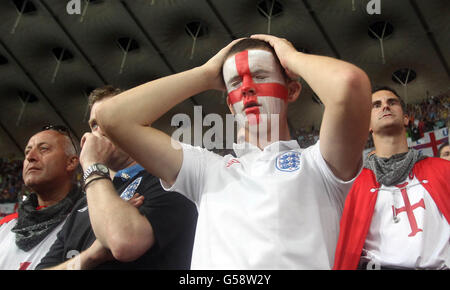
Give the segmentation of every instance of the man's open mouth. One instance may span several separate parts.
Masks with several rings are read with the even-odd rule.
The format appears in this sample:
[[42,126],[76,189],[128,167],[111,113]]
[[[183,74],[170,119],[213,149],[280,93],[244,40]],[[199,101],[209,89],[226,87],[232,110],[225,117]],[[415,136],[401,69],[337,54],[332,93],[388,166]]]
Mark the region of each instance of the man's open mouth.
[[244,110],[250,109],[253,108],[257,108],[261,106],[262,105],[260,105],[256,102],[249,102],[244,105]]
[[244,109],[243,109],[246,115],[253,114],[258,114],[260,113],[260,109],[258,108],[262,105],[260,105],[256,102],[249,102],[244,105]]

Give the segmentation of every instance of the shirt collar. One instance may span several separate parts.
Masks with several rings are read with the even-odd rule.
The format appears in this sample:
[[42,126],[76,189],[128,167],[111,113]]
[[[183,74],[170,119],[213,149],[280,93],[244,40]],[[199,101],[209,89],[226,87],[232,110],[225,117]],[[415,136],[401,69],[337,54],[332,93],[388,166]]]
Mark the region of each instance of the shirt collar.
[[300,149],[300,147],[297,141],[295,140],[290,140],[288,141],[279,141],[271,143],[262,150],[258,147],[254,145],[247,142],[239,143],[240,144],[234,143],[233,145],[233,149],[236,154],[237,157],[240,157],[244,155],[249,153],[262,152],[279,152],[283,151],[296,149]]
[[141,165],[137,164],[134,165],[118,171],[115,175],[114,178],[116,178],[120,177],[122,181],[125,181],[136,176],[140,171],[144,170],[144,169]]

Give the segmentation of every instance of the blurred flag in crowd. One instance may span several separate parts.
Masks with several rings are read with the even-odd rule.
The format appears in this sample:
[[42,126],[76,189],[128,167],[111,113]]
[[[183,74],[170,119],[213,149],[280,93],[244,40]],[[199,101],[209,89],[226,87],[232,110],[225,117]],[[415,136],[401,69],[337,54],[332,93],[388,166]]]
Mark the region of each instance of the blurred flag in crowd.
[[407,138],[409,148],[413,148],[419,151],[420,154],[428,156],[433,157],[437,155],[439,146],[448,140],[449,137],[448,132],[448,128],[443,128],[437,130],[424,133],[424,137],[415,141],[412,141],[411,138]]

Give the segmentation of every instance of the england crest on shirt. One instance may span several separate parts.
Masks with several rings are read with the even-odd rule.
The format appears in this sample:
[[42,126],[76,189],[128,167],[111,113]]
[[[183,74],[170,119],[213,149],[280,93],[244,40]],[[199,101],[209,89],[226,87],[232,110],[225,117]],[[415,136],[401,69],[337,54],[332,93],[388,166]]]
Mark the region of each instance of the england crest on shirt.
[[132,198],[141,182],[142,178],[143,177],[139,177],[130,184],[127,187],[122,193],[120,196],[120,197],[126,201],[130,200]]
[[292,172],[298,170],[300,167],[300,153],[296,151],[289,151],[279,155],[276,159],[276,163],[275,165],[278,170],[286,172]]

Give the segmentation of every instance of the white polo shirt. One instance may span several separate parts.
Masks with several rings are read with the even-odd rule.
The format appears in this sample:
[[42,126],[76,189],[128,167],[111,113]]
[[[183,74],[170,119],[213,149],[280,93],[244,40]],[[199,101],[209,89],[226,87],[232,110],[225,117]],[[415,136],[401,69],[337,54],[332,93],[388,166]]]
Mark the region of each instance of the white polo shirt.
[[199,212],[191,268],[196,269],[330,269],[333,264],[339,229],[339,224],[346,196],[354,180],[344,182],[335,177],[324,160],[319,149],[319,142],[306,149],[301,149],[296,141],[280,141],[272,144],[261,150],[257,147],[247,143],[247,148],[238,150],[234,144],[237,159],[230,155],[223,157],[201,148],[183,144],[183,163],[175,183],[168,190],[180,192],[196,204]]

